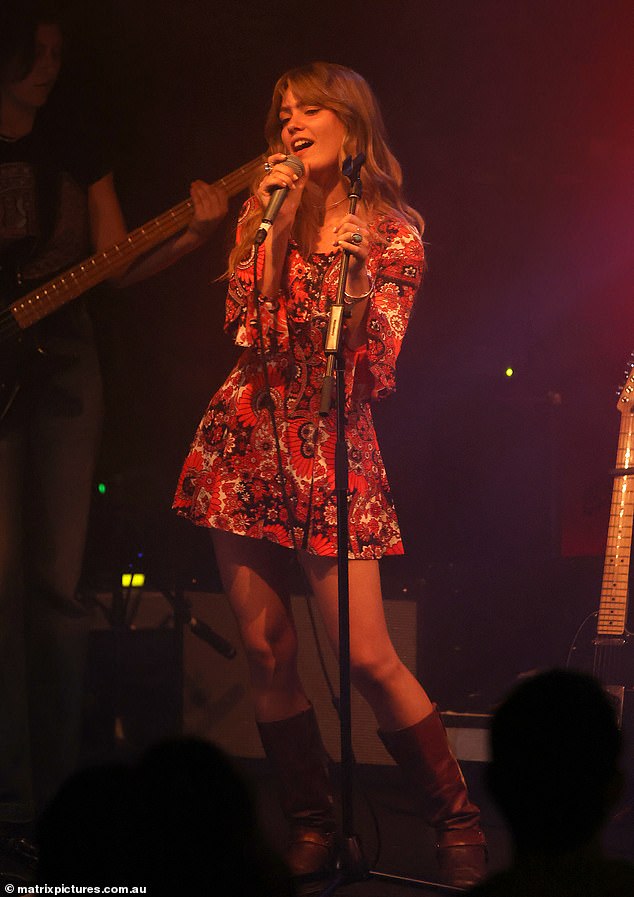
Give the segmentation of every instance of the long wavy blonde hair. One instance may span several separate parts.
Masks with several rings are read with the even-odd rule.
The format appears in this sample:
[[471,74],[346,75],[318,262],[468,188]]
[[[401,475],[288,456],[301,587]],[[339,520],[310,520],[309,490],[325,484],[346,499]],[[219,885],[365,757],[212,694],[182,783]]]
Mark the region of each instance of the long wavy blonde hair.
[[[366,158],[362,171],[363,199],[371,220],[373,214],[382,213],[395,214],[413,225],[422,236],[424,225],[421,215],[406,203],[402,195],[402,172],[399,163],[388,147],[381,113],[375,97],[365,79],[354,71],[341,65],[323,62],[314,62],[290,70],[279,78],[274,88],[271,106],[266,121],[265,132],[270,154],[285,151],[281,138],[280,109],[285,93],[290,89],[299,103],[324,107],[335,113],[344,125],[345,132],[340,154],[340,163],[348,156],[363,152]],[[303,256],[311,252],[317,240],[320,217],[317,188],[309,182],[305,188],[293,227],[293,235]],[[258,202],[253,207],[242,224],[241,237],[229,256],[229,272],[233,271],[238,263],[250,253],[255,234],[261,222],[263,211]],[[254,192],[260,178],[253,184]]]

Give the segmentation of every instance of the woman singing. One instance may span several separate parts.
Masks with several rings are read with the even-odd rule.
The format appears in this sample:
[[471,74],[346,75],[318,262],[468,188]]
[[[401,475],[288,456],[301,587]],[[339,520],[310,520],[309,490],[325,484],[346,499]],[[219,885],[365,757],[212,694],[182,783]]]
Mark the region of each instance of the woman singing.
[[[334,651],[339,650],[335,479],[335,414],[320,418],[320,390],[325,368],[324,339],[330,307],[336,294],[343,249],[351,254],[344,299],[349,312],[344,329],[349,475],[349,567],[352,682],[374,710],[381,739],[418,793],[425,818],[436,830],[440,868],[449,884],[468,887],[484,874],[486,850],[477,807],[470,802],[459,766],[451,754],[441,720],[421,685],[399,659],[387,633],[377,559],[386,554],[403,554],[403,545],[372,420],[371,401],[394,390],[396,361],[423,270],[422,219],[401,197],[401,168],[387,146],[380,112],[369,86],[359,74],[338,64],[314,63],[290,71],[277,81],[265,130],[270,152],[265,173],[242,211],[229,264],[230,276],[225,325],[244,352],[205,413],[183,468],[174,507],[196,524],[211,527],[223,585],[237,618],[249,664],[256,716],[264,748],[275,772],[292,836],[286,859],[296,876],[319,875],[332,864],[337,846],[332,796],[317,722],[296,671],[297,643],[282,553],[294,549],[308,579]],[[273,190],[288,186],[289,193],[259,254],[257,291],[253,290],[253,240]],[[344,157],[364,152],[366,159],[362,174],[364,198],[355,215],[347,212],[347,183],[341,174]],[[305,173],[299,174],[284,161],[289,153],[301,159]]]

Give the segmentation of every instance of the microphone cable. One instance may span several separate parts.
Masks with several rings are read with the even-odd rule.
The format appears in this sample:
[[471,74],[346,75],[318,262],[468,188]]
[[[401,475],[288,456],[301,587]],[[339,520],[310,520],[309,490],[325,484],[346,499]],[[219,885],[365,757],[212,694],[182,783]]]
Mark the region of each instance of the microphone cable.
[[265,403],[270,415],[275,446],[282,498],[288,518],[293,549],[296,554],[298,550],[295,528],[295,524],[299,525],[296,515],[291,505],[287,489],[287,478],[285,473],[281,446],[275,413],[275,408],[266,357],[261,309],[260,294],[257,283],[258,272],[257,267],[259,256],[260,246],[253,245],[253,293],[256,309],[256,316],[259,344],[259,355],[264,377],[266,397]]

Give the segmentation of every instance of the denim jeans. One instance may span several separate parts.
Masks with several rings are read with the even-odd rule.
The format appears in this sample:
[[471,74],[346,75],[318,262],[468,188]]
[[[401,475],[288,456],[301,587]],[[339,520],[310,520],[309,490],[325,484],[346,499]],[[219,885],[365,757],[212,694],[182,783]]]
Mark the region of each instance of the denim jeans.
[[101,379],[90,323],[80,308],[78,332],[70,336],[53,336],[46,343],[55,366],[39,384],[29,404],[0,434],[0,821],[23,822],[32,820],[75,767],[79,749],[84,670],[89,620],[76,594],[82,563],[93,480],[103,415]]

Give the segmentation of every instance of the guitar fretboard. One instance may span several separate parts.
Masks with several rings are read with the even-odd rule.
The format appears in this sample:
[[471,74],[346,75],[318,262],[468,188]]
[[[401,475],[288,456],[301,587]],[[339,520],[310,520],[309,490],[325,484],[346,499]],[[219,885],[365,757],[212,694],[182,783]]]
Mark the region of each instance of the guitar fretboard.
[[[128,234],[124,240],[94,255],[65,272],[54,280],[26,294],[9,307],[9,311],[21,329],[26,329],[107,278],[122,270],[138,256],[151,249],[186,227],[193,215],[193,202],[189,198]],[[261,156],[214,183],[214,186],[224,188],[230,196],[234,196],[248,186],[263,161]]]
[[[629,399],[621,399],[627,406],[620,409],[622,413],[615,469],[624,473],[615,476],[613,488],[597,628],[597,636],[624,636],[626,629],[629,573],[634,515],[634,407],[630,407]],[[632,470],[631,474],[625,472]]]

